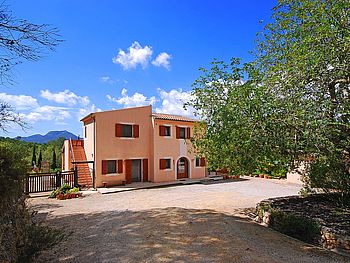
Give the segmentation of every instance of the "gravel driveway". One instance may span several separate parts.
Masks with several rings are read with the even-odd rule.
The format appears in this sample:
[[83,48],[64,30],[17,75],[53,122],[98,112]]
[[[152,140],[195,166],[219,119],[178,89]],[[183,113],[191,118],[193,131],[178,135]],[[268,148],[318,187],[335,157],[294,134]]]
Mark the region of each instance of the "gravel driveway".
[[320,249],[282,235],[270,229],[261,226],[239,215],[242,209],[253,208],[260,200],[270,197],[298,194],[300,186],[287,183],[283,181],[248,178],[243,180],[211,184],[202,184],[143,190],[104,195],[96,193],[87,195],[83,198],[62,201],[44,198],[34,198],[30,200],[32,207],[39,211],[38,218],[45,220],[49,225],[65,228],[67,232],[73,231],[66,240],[51,249],[44,252],[34,261],[39,262],[350,262],[348,258]]

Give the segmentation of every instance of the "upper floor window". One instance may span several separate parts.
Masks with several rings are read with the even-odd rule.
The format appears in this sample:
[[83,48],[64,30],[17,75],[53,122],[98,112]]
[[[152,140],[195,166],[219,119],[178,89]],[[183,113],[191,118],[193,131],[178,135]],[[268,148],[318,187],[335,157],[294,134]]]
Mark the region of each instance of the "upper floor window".
[[87,127],[85,125],[84,130],[84,137],[87,138]]
[[118,122],[115,126],[115,135],[116,137],[137,138],[139,137],[139,125],[133,124],[135,125],[127,124],[118,124]]
[[176,127],[176,138],[179,139],[190,139],[190,128],[188,127]]
[[132,125],[122,125],[122,137],[132,137]]
[[159,128],[159,135],[162,136],[171,136],[171,128],[170,126],[160,125]]

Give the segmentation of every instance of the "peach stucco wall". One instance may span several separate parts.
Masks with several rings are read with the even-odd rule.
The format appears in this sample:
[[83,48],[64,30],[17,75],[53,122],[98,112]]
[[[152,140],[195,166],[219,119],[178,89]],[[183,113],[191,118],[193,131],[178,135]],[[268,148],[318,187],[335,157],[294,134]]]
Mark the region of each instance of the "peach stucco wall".
[[[152,132],[151,119],[152,109],[150,105],[145,107],[139,107],[120,110],[95,113],[96,129],[96,158],[95,156],[96,186],[98,187],[104,185],[101,183],[106,181],[107,185],[112,185],[117,182],[125,179],[125,162],[123,162],[123,173],[117,174],[102,175],[102,160],[110,160],[143,159],[149,159],[150,164],[151,148],[151,140]],[[121,138],[115,137],[115,123],[132,124],[139,124],[139,138]],[[149,168],[148,174],[150,174],[150,165]]]
[[[193,129],[194,123],[190,122],[171,121],[167,120],[155,119],[154,124],[154,182],[158,182],[171,181],[177,180],[177,162],[181,157],[185,157],[189,162],[189,178],[197,179],[200,178],[204,178],[206,173],[205,167],[195,167],[195,154],[191,145],[190,141],[187,139],[176,139],[176,126],[183,127],[187,128],[188,126],[191,130],[191,136],[193,133]],[[166,125],[171,127],[171,136],[159,136],[159,125]],[[166,158],[171,158],[171,169],[161,170],[159,168],[160,162],[159,160]]]
[[[87,161],[94,161],[94,149],[95,145],[94,141],[95,131],[95,122],[93,118],[85,125],[84,130],[84,148]],[[88,164],[90,169],[93,169],[93,164],[90,163]],[[85,128],[86,126],[86,130]]]
[[[190,122],[169,121],[152,118],[152,106],[140,107],[94,113],[90,119],[84,119],[84,124],[86,127],[87,135],[84,141],[85,152],[88,160],[94,159],[95,163],[96,186],[101,187],[105,181],[109,187],[119,182],[125,180],[125,159],[148,159],[148,175],[149,181],[156,182],[172,181],[176,180],[176,163],[180,157],[186,157],[189,162],[189,178],[204,178],[206,173],[205,167],[195,167],[195,154],[189,150],[191,148],[189,140],[180,139],[176,139],[176,133],[175,126],[190,127],[192,135],[194,123]],[[139,124],[139,138],[119,138],[115,136],[115,123],[132,124]],[[123,173],[115,174],[102,175],[102,160],[123,160]],[[171,125],[171,134],[170,138],[159,136],[159,124],[167,125]],[[159,159],[172,158],[172,165],[171,169],[163,170],[159,170]],[[94,152],[94,144],[96,148]]]
[[65,140],[64,143],[64,148],[63,146],[64,152],[64,159],[63,157],[64,161],[64,171],[67,171],[71,169],[72,168],[71,159],[69,143],[69,140]]

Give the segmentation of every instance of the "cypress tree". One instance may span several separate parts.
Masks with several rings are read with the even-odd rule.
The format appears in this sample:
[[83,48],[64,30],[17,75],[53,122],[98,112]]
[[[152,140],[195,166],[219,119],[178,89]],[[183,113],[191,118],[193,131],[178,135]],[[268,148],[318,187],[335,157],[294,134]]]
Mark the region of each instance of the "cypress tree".
[[36,163],[36,144],[34,144],[33,148],[32,159],[31,166],[34,167]]
[[40,171],[41,169],[42,159],[42,155],[41,148],[39,154],[39,155],[37,163],[37,167],[38,167]]
[[55,170],[57,168],[56,157],[55,149],[54,148],[52,158],[51,169]]

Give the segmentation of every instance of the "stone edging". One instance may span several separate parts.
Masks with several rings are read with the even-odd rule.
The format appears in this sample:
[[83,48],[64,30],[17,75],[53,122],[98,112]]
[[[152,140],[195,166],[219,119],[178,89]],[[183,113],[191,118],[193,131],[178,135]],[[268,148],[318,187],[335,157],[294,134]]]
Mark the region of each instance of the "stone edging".
[[[334,231],[326,226],[319,222],[320,226],[321,237],[318,244],[327,249],[334,250],[343,254],[350,255],[350,235],[342,235],[338,233],[334,233]],[[287,202],[292,199],[300,199],[305,198],[300,196],[291,196],[285,197],[272,198],[264,200],[257,204],[256,210],[257,214],[256,220],[266,226],[269,226],[271,214],[272,210],[278,210],[283,212],[283,209],[279,209],[275,202],[278,201],[283,201]]]

